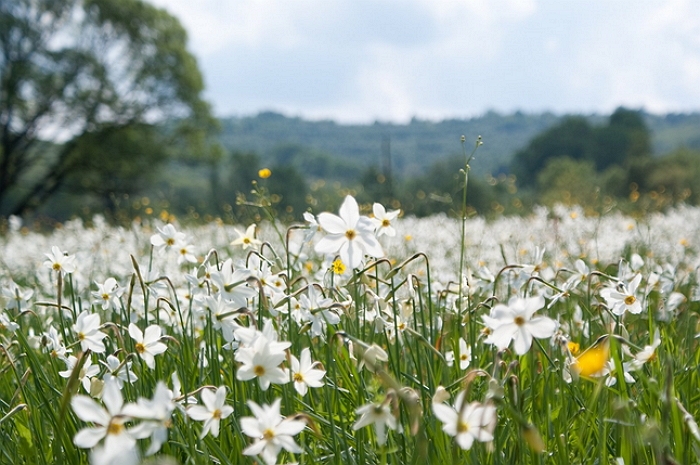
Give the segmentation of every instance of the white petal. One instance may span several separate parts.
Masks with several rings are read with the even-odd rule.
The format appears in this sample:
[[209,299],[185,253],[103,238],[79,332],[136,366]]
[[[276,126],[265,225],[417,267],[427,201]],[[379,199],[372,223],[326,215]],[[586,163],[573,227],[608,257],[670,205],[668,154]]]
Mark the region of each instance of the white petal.
[[112,417],[98,404],[90,397],[82,395],[76,395],[71,400],[71,405],[75,413],[81,420],[102,425],[107,425]]
[[247,435],[254,438],[259,438],[263,436],[263,433],[260,428],[258,420],[254,418],[250,417],[245,417],[240,419],[240,425],[243,432]]
[[336,215],[329,213],[325,212],[318,215],[318,223],[327,233],[332,234],[344,235],[349,228],[346,222],[341,218]]
[[518,331],[518,327],[513,323],[506,323],[508,324],[503,324],[494,329],[489,338],[489,342],[497,346],[498,349],[501,350],[507,348],[513,338]]
[[119,414],[123,405],[123,398],[117,382],[116,380],[110,380],[109,382],[105,383],[102,400],[112,416]]
[[214,412],[218,408],[217,401],[217,397],[218,389],[216,394],[207,388],[201,392],[201,398],[203,402],[207,408],[210,412]]
[[514,337],[514,348],[515,352],[519,355],[523,355],[528,352],[531,346],[532,342],[532,336],[525,328],[521,327],[516,333]]
[[348,195],[345,199],[339,210],[340,217],[346,222],[350,229],[354,229],[355,225],[356,225],[359,218],[359,209],[358,205],[356,201],[352,196]]
[[261,453],[267,444],[267,441],[261,440],[258,441],[252,444],[245,449],[243,450],[243,454],[246,455],[257,455]]
[[304,422],[296,420],[286,419],[279,424],[276,429],[276,433],[281,435],[285,435],[292,436],[296,435],[303,431],[306,426]]
[[212,417],[212,413],[204,406],[195,405],[191,406],[187,409],[187,415],[191,418],[197,421],[203,421],[207,419]]
[[143,340],[144,344],[148,344],[156,342],[160,339],[162,333],[162,329],[157,325],[152,325],[147,327],[143,336]]
[[132,322],[129,326],[129,333],[132,338],[133,339],[137,342],[143,342],[143,332],[133,323]]
[[315,251],[320,254],[334,254],[338,252],[341,248],[341,247],[348,241],[344,234],[333,234],[327,235],[322,238],[318,242],[315,247]]
[[458,416],[457,412],[451,407],[444,404],[438,403],[434,403],[432,406],[435,416],[442,422],[446,424],[456,424]]
[[527,329],[534,337],[539,338],[546,338],[551,337],[554,333],[556,329],[557,323],[553,320],[547,317],[538,317],[533,319],[526,324]]
[[74,438],[73,442],[77,447],[82,448],[91,448],[95,446],[107,433],[107,427],[97,427],[95,428],[85,428],[79,431]]

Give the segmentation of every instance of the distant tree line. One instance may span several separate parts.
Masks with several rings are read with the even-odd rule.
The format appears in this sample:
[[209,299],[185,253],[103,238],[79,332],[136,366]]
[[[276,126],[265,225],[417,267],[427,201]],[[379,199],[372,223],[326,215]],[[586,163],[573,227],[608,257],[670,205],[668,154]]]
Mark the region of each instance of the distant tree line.
[[651,134],[640,111],[618,108],[604,125],[594,126],[581,117],[570,117],[534,138],[528,145],[516,153],[511,166],[527,204],[538,203],[548,205],[558,203],[582,205],[593,212],[608,209],[614,205],[630,212],[643,212],[660,209],[683,202],[697,205],[700,201],[700,150],[682,147],[662,156],[653,156],[651,149]]
[[[0,2],[0,218],[12,214],[57,220],[100,213],[117,222],[152,216],[168,220],[175,216],[196,220],[257,221],[269,215],[287,221],[300,221],[304,211],[334,210],[347,192],[356,196],[366,209],[376,200],[390,209],[401,208],[406,215],[461,214],[466,165],[458,138],[465,132],[484,135],[485,144],[471,165],[467,196],[468,214],[526,213],[534,204],[582,204],[593,214],[615,206],[632,211],[659,209],[681,202],[700,204],[700,115],[668,115],[656,118],[640,111],[618,108],[608,119],[599,116],[501,115],[491,112],[470,120],[449,120],[437,123],[415,119],[404,125],[378,122],[370,125],[342,126],[330,121],[312,122],[268,112],[249,118],[215,120],[202,96],[203,80],[194,57],[187,50],[187,34],[177,19],[143,0],[17,0]],[[660,156],[658,147],[675,147],[680,139],[687,145]],[[650,121],[661,131],[653,142]]]

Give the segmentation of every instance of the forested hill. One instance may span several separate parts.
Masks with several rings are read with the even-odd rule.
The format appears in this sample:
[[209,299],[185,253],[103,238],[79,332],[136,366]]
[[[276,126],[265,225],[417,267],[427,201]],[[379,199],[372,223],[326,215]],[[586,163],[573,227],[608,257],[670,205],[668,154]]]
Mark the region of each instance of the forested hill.
[[[222,123],[221,141],[230,152],[255,152],[264,163],[285,163],[288,157],[310,155],[320,163],[336,165],[347,174],[359,172],[372,165],[380,167],[385,165],[386,156],[382,157],[382,146],[389,142],[393,175],[401,177],[419,175],[437,160],[461,153],[460,136],[465,134],[467,141],[467,151],[471,150],[478,135],[482,136],[484,144],[479,150],[477,158],[471,165],[476,174],[495,173],[502,167],[507,167],[514,153],[538,134],[558,123],[566,115],[556,115],[551,113],[529,114],[518,112],[508,115],[491,112],[469,119],[451,119],[438,122],[414,119],[407,124],[377,123],[365,125],[348,125],[327,121],[309,121],[272,112],[263,112],[256,116],[223,118]],[[700,149],[700,113],[657,115],[645,113],[644,118],[652,133],[653,149],[657,156],[681,146]],[[600,124],[606,120],[607,115],[586,115],[592,124]]]

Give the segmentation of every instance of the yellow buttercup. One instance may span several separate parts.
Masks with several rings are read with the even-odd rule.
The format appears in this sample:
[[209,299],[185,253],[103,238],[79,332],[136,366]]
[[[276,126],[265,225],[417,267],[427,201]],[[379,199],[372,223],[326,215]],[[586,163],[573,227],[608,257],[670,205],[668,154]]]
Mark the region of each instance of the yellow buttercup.
[[607,336],[603,336],[596,341],[596,343],[577,356],[571,364],[571,369],[580,376],[588,377],[598,374],[604,367],[609,358],[609,342]]

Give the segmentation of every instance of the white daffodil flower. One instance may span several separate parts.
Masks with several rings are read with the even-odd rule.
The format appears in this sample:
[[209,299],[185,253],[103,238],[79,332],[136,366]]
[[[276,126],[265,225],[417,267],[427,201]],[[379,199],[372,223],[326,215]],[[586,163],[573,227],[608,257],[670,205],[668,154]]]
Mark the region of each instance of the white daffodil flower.
[[641,303],[636,294],[638,288],[642,278],[641,274],[638,274],[627,284],[621,281],[614,287],[607,287],[601,290],[600,294],[605,300],[612,313],[616,315],[623,315],[627,311],[633,314],[637,314],[641,313],[642,309]]
[[402,210],[395,210],[387,212],[384,206],[378,203],[373,203],[373,212],[374,218],[371,219],[373,224],[374,224],[377,237],[384,235],[386,235],[393,238],[396,234],[396,230],[393,228],[392,221],[396,219]]
[[137,353],[150,369],[155,369],[155,356],[163,353],[167,350],[167,346],[161,342],[162,334],[162,328],[157,325],[150,325],[144,332],[132,322],[129,326],[129,334],[135,342],[135,348]]
[[340,216],[325,212],[319,214],[317,218],[320,225],[327,234],[316,244],[315,249],[318,253],[329,254],[339,254],[342,261],[351,268],[359,268],[365,254],[377,258],[385,255],[374,233],[374,225],[368,217],[360,216],[358,205],[354,197],[347,195],[339,211]]
[[74,272],[76,268],[75,263],[75,256],[63,252],[57,247],[53,245],[51,254],[44,254],[49,258],[44,263],[45,266],[57,272],[59,272],[63,275]]
[[151,438],[151,443],[146,453],[147,456],[156,453],[167,440],[168,434],[168,429],[171,424],[172,413],[175,409],[176,405],[173,401],[173,392],[169,390],[163,382],[159,381],[157,385],[152,399],[139,398],[137,402],[128,404],[123,408],[123,413],[137,419],[143,420],[129,431],[132,436],[138,439]]
[[485,341],[497,346],[500,351],[507,348],[512,340],[514,344],[514,350],[519,356],[527,353],[531,346],[533,337],[540,338],[547,338],[553,335],[558,324],[549,317],[533,317],[534,313],[543,307],[545,302],[542,296],[526,298],[513,297],[509,300],[508,305],[498,304],[491,310],[490,318],[484,319],[490,327],[491,333]]
[[289,374],[285,369],[280,368],[280,364],[286,359],[286,354],[281,347],[288,347],[288,344],[281,345],[278,343],[274,344],[265,337],[260,334],[252,343],[251,347],[242,347],[237,350],[234,357],[236,361],[241,362],[243,365],[238,368],[236,375],[237,379],[244,381],[256,378],[262,390],[267,390],[271,383],[282,384],[289,382]]
[[120,306],[119,298],[121,297],[125,289],[119,285],[115,278],[110,277],[103,283],[95,282],[99,290],[91,292],[94,298],[93,303],[101,306],[103,310],[118,310]]
[[107,335],[100,331],[100,318],[99,314],[83,311],[78,316],[75,323],[72,327],[77,336],[83,351],[90,350],[96,353],[102,353],[107,349],[102,341]]
[[474,402],[464,405],[465,391],[461,391],[457,396],[453,406],[442,403],[433,403],[433,411],[435,415],[443,424],[443,431],[454,438],[459,446],[465,450],[469,450],[475,441],[486,442],[494,440],[493,433],[496,423],[496,406]]
[[105,383],[102,398],[106,410],[90,397],[82,395],[77,395],[72,398],[71,405],[74,412],[81,420],[95,424],[94,426],[83,428],[76,435],[73,440],[74,444],[80,448],[94,448],[103,439],[103,446],[100,450],[100,455],[105,464],[118,455],[126,453],[134,449],[136,442],[135,438],[130,434],[125,425],[131,418],[123,412],[123,398],[116,382]]
[[361,416],[352,427],[354,431],[374,423],[374,426],[377,438],[377,442],[380,446],[386,443],[388,434],[387,427],[392,430],[396,430],[398,426],[397,420],[391,411],[389,402],[386,401],[382,403],[371,403],[363,405],[356,410],[356,413]]
[[256,224],[251,224],[246,230],[245,232],[241,232],[241,231],[237,229],[235,230],[239,237],[229,244],[235,246],[241,245],[244,251],[249,248],[255,248],[261,245],[261,241],[255,238]]
[[221,386],[214,392],[206,388],[201,393],[201,399],[204,405],[192,405],[186,410],[189,417],[197,421],[203,421],[204,423],[202,431],[200,435],[200,439],[204,438],[207,434],[211,433],[216,438],[219,434],[220,420],[224,419],[233,413],[233,406],[225,405],[226,397],[226,386]]
[[317,368],[321,364],[318,362],[312,362],[309,347],[303,349],[300,355],[300,360],[291,355],[291,375],[294,386],[298,393],[304,397],[309,387],[317,388],[324,385],[323,378],[326,372],[325,370]]
[[[91,357],[87,357],[78,374],[78,380],[86,392],[90,393],[92,378],[100,372],[100,369],[98,365],[92,365]],[[71,355],[64,359],[67,369],[58,373],[61,377],[69,379],[78,361],[76,357]]]
[[305,422],[289,418],[284,418],[280,413],[281,399],[277,398],[272,405],[259,405],[249,399],[248,404],[255,417],[245,417],[240,420],[241,429],[245,434],[257,440],[243,451],[243,455],[260,455],[267,465],[272,465],[276,463],[279,452],[283,449],[293,453],[301,453],[302,449],[296,443],[293,437],[301,432],[306,427]]
[[185,243],[186,236],[185,233],[178,232],[172,224],[167,224],[161,228],[157,228],[157,233],[151,236],[150,241],[154,248],[161,253],[168,250],[175,248],[180,245]]

